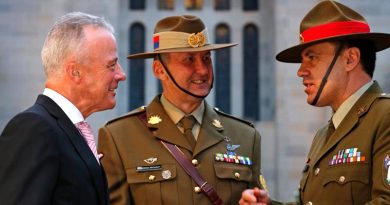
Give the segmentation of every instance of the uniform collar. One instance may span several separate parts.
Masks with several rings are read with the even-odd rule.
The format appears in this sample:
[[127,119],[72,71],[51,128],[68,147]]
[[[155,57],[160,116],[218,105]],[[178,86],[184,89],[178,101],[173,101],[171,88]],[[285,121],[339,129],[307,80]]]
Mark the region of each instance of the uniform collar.
[[[170,102],[163,96],[165,95],[161,95],[160,101],[161,101],[162,106],[168,115],[174,123],[174,124],[178,124],[178,123],[186,114]],[[193,115],[197,121],[197,123],[202,124],[204,111],[205,110],[204,101],[203,99],[202,103],[189,115]]]
[[336,129],[338,129],[337,128],[353,106],[357,101],[368,89],[374,83],[371,81],[367,83],[359,89],[353,94],[344,101],[334,114],[332,118],[333,123]]

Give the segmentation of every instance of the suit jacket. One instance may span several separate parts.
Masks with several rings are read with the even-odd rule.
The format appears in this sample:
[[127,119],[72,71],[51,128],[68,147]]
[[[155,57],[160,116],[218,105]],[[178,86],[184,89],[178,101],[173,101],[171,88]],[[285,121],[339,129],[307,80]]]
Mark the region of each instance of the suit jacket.
[[[211,184],[226,204],[237,204],[243,190],[249,187],[256,186],[261,187],[259,180],[260,174],[260,136],[253,126],[248,123],[211,109],[206,102],[204,117],[193,153],[189,143],[164,110],[157,96],[148,106],[108,122],[99,132],[99,152],[105,154],[101,161],[106,171],[110,192],[111,204],[116,205],[134,204],[141,205],[147,204],[152,205],[189,205],[193,204],[200,205],[212,204],[205,195],[194,191],[196,184],[160,142],[162,140],[176,145],[196,167],[206,181]],[[252,165],[225,162],[216,160],[216,153],[226,153],[229,145],[234,148],[235,156],[243,156],[251,158]],[[140,115],[146,117],[145,123],[140,119]],[[232,145],[240,145],[238,148]]]
[[98,163],[95,158],[83,137],[65,114],[56,103],[46,96],[40,95],[34,105],[25,111],[18,114],[8,123],[0,137],[0,203],[3,205],[18,204],[41,205],[52,204],[87,205],[103,205],[108,204],[108,193],[106,181],[103,169]]
[[390,204],[390,185],[386,178],[389,169],[385,164],[386,160],[390,155],[390,96],[385,94],[381,94],[381,90],[376,81],[358,100],[343,120],[325,145],[325,138],[327,133],[328,125],[318,131],[314,139],[308,155],[308,160],[303,172],[303,176],[300,182],[300,198],[303,204],[349,204]]

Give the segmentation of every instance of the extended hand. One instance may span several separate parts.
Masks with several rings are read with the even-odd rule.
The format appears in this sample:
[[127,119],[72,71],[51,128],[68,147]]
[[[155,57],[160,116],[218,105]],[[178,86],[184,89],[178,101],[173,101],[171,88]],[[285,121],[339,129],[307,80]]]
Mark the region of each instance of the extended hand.
[[239,202],[240,205],[270,205],[271,203],[271,201],[268,193],[267,192],[256,187],[257,188],[252,189],[248,189],[242,192],[242,196]]

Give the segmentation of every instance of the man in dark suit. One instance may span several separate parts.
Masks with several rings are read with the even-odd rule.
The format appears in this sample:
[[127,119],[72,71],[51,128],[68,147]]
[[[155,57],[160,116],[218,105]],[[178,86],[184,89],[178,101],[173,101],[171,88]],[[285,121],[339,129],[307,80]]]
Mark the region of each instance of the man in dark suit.
[[73,12],[65,15],[56,22],[48,34],[42,50],[42,61],[47,78],[43,94],[38,96],[36,103],[31,107],[15,116],[6,126],[0,137],[0,204],[5,205],[18,204],[41,205],[49,204],[90,205],[108,205],[108,193],[105,175],[101,166],[91,130],[84,121],[89,116],[95,112],[112,108],[116,105],[115,93],[118,83],[126,78],[118,62],[116,43],[112,26],[102,18],[79,12]]
[[[297,204],[344,204],[390,204],[390,95],[383,93],[378,83],[372,80],[375,67],[376,52],[386,49],[390,46],[390,34],[370,32],[369,24],[359,13],[340,3],[333,1],[322,1],[306,14],[301,23],[300,32],[300,44],[287,49],[279,53],[276,57],[278,61],[293,63],[301,63],[297,75],[302,78],[308,103],[317,107],[329,106],[333,112],[333,116],[325,126],[318,131],[314,138],[302,173]],[[257,190],[247,190],[243,195],[240,205],[253,204]]]
[[[213,87],[213,69],[211,57],[212,50],[230,47],[237,44],[213,44],[209,42],[206,28],[201,20],[195,16],[184,15],[163,18],[156,24],[154,38],[154,52],[140,53],[128,56],[128,58],[154,58],[153,65],[153,74],[162,82],[163,93],[155,97],[148,106],[136,110],[124,116],[108,122],[99,132],[99,151],[103,153],[102,163],[106,171],[109,185],[111,203],[117,205],[141,204],[188,205],[230,204],[237,204],[243,190],[254,186],[265,187],[265,183],[261,174],[260,157],[260,136],[253,124],[236,118],[211,107],[205,99]],[[176,160],[170,151],[180,153],[187,163],[184,169],[180,164],[181,160]],[[193,177],[185,171],[191,169],[197,171],[204,180],[197,180],[201,177]],[[166,150],[167,146],[175,150]]]

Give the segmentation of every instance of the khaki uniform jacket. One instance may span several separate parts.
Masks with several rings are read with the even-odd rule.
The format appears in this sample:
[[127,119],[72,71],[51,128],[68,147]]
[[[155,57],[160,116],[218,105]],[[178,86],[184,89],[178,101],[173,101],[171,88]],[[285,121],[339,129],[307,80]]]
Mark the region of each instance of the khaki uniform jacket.
[[[148,204],[153,205],[207,205],[212,204],[205,195],[194,191],[196,184],[160,142],[162,140],[177,145],[189,160],[197,159],[196,168],[207,182],[211,184],[226,204],[237,204],[244,189],[255,186],[261,187],[259,180],[260,176],[260,135],[251,124],[211,109],[205,102],[205,111],[196,146],[193,153],[186,139],[164,110],[158,96],[147,107],[110,121],[99,130],[99,142],[98,151],[104,155],[101,161],[107,175],[110,193],[110,200],[113,205],[135,204],[140,205]],[[241,145],[234,150],[236,155],[248,157],[252,160],[253,165],[248,165],[215,161],[215,153],[227,153],[227,145]],[[139,115],[146,117],[145,123],[140,120]]]
[[[385,165],[386,157],[390,156],[390,96],[385,94],[381,94],[381,87],[375,82],[360,98],[355,104],[325,145],[325,139],[328,129],[328,125],[317,132],[308,155],[307,163],[303,171],[303,176],[300,182],[300,197],[302,204],[339,204],[346,205],[353,204],[357,205],[364,204],[390,204],[390,186],[387,180],[388,166]],[[360,160],[356,157],[360,154]],[[355,154],[356,158],[352,158]]]

